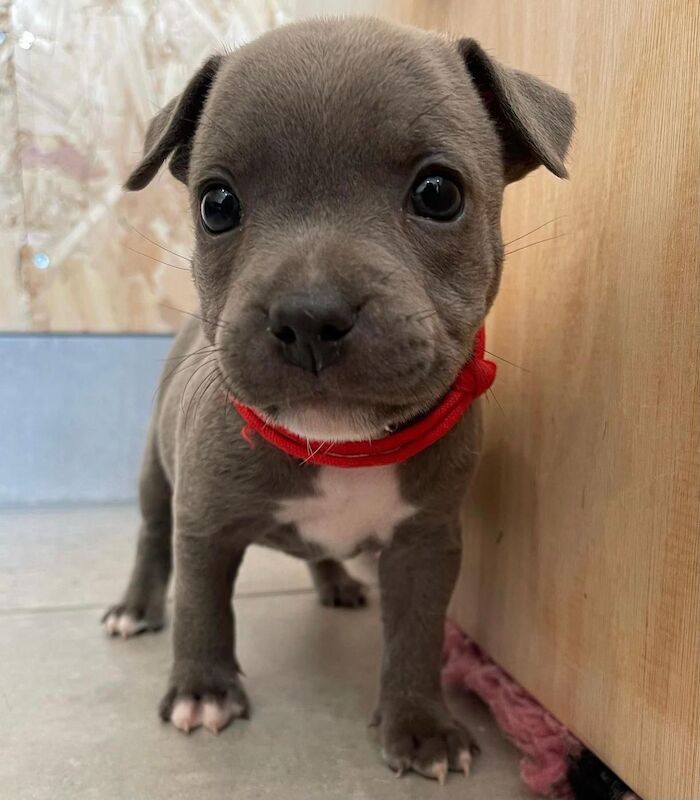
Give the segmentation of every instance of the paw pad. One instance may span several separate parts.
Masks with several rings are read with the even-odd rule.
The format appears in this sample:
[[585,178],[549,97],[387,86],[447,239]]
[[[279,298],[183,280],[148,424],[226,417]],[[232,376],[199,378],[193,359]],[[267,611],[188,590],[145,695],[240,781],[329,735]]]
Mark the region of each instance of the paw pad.
[[103,618],[103,623],[105,630],[109,636],[120,636],[125,639],[130,638],[149,629],[145,619],[140,619],[128,613],[120,613],[116,611],[111,611]]
[[229,725],[232,720],[245,716],[246,709],[242,704],[227,696],[221,700],[210,698],[199,700],[192,697],[183,697],[175,701],[170,719],[174,726],[185,733],[189,733],[202,725],[215,735]]

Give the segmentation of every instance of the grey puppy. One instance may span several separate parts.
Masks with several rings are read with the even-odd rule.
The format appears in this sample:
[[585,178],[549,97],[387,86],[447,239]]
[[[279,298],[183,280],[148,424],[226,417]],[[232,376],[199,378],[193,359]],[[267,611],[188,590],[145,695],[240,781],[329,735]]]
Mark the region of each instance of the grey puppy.
[[575,119],[568,96],[531,76],[501,66],[469,38],[458,41],[372,19],[314,20],[277,29],[232,53],[208,59],[181,94],[161,109],[149,126],[143,158],[125,184],[130,191],[145,187],[168,158],[172,174],[187,185],[196,235],[192,267],[202,313],[177,336],[172,353],[181,367],[166,371],[149,433],[140,486],[142,522],[135,565],[125,596],[104,618],[108,632],[126,635],[162,627],[166,587],[175,560],[174,663],[159,713],[185,732],[202,724],[215,732],[249,711],[235,653],[231,591],[246,548],[254,542],[306,559],[323,603],[350,606],[364,605],[363,588],[338,561],[369,547],[380,549],[379,572],[384,639],[379,700],[375,716],[385,760],[398,772],[410,769],[443,781],[448,768],[468,771],[475,745],[470,734],[449,716],[441,696],[440,671],[444,616],[461,561],[459,511],[480,447],[480,418],[476,402],[447,435],[405,463],[346,469],[303,463],[259,439],[251,444],[242,437],[243,423],[225,393],[258,410],[267,420],[315,441],[371,440],[421,417],[443,397],[472,352],[474,338],[497,293],[503,260],[500,215],[504,187],[542,164],[560,178]]

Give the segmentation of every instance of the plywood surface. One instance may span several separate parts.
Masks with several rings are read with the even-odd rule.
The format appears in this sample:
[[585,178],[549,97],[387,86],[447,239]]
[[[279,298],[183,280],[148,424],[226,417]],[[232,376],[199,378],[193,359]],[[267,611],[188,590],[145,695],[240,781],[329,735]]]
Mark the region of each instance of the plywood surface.
[[[28,323],[28,314],[20,276],[19,254],[23,239],[25,227],[19,148],[18,116],[14,49],[5,43],[0,43],[0,130],[2,134],[2,142],[0,146],[0,174],[2,178],[0,185],[0,317],[3,326],[12,329],[24,329]],[[11,27],[11,0],[0,0],[0,31],[8,31]]]
[[0,44],[0,65],[4,79],[0,88],[3,176],[8,176],[0,187],[0,210],[3,234],[0,275],[0,330],[125,332],[171,330],[182,316],[172,308],[191,308],[194,302],[187,259],[191,237],[183,187],[164,174],[139,195],[124,194],[120,186],[140,154],[146,123],[164,103],[180,90],[194,70],[212,51],[235,46],[290,18],[294,4],[278,0],[223,2],[219,0],[149,1],[78,0],[74,1],[6,0],[0,6],[6,38]]
[[[493,401],[487,404],[487,446],[465,523],[466,545],[462,579],[452,610],[459,621],[495,658],[615,768],[647,800],[698,800],[700,796],[700,204],[700,11],[697,4],[678,2],[576,2],[572,0],[495,2],[453,2],[448,23],[452,30],[475,36],[503,60],[544,77],[572,93],[579,107],[578,129],[568,185],[539,172],[507,191],[504,225],[506,242],[548,221],[549,225],[509,246],[502,290],[488,325],[488,349],[525,369],[501,363]],[[559,238],[517,251],[527,243],[559,234]]]

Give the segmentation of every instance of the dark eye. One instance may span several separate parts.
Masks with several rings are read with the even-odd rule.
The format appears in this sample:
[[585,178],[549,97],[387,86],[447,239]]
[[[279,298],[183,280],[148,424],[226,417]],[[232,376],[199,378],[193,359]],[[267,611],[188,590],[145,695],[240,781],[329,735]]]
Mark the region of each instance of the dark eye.
[[211,233],[216,234],[228,231],[238,226],[241,220],[240,202],[231,189],[224,185],[213,185],[208,188],[202,196],[200,204],[200,215],[205,228]]
[[440,221],[448,221],[453,219],[461,212],[463,205],[463,196],[461,188],[453,179],[445,175],[434,174],[418,179],[411,192],[410,201],[412,210],[416,215]]

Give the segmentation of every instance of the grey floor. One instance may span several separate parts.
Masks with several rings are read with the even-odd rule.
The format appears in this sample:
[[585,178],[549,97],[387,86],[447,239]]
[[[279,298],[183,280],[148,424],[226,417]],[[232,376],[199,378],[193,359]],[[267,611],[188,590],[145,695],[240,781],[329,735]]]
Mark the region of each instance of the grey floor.
[[[155,712],[170,661],[168,633],[126,641],[106,639],[98,624],[101,609],[119,597],[130,561],[137,518],[135,509],[127,506],[54,510],[0,512],[0,794],[7,799],[176,800],[180,798],[319,800],[378,800],[432,798],[474,800],[516,800],[531,797],[518,782],[518,754],[501,736],[477,702],[460,694],[449,698],[454,710],[474,731],[483,749],[468,780],[454,773],[445,788],[412,774],[397,781],[381,762],[367,723],[375,696],[380,638],[376,593],[369,609],[354,611],[323,609],[316,602],[304,565],[273,552],[251,549],[237,585],[238,650],[253,705],[252,721],[238,721],[217,738],[201,729],[189,737],[158,721]],[[355,572],[371,579],[368,564],[355,564]]]

